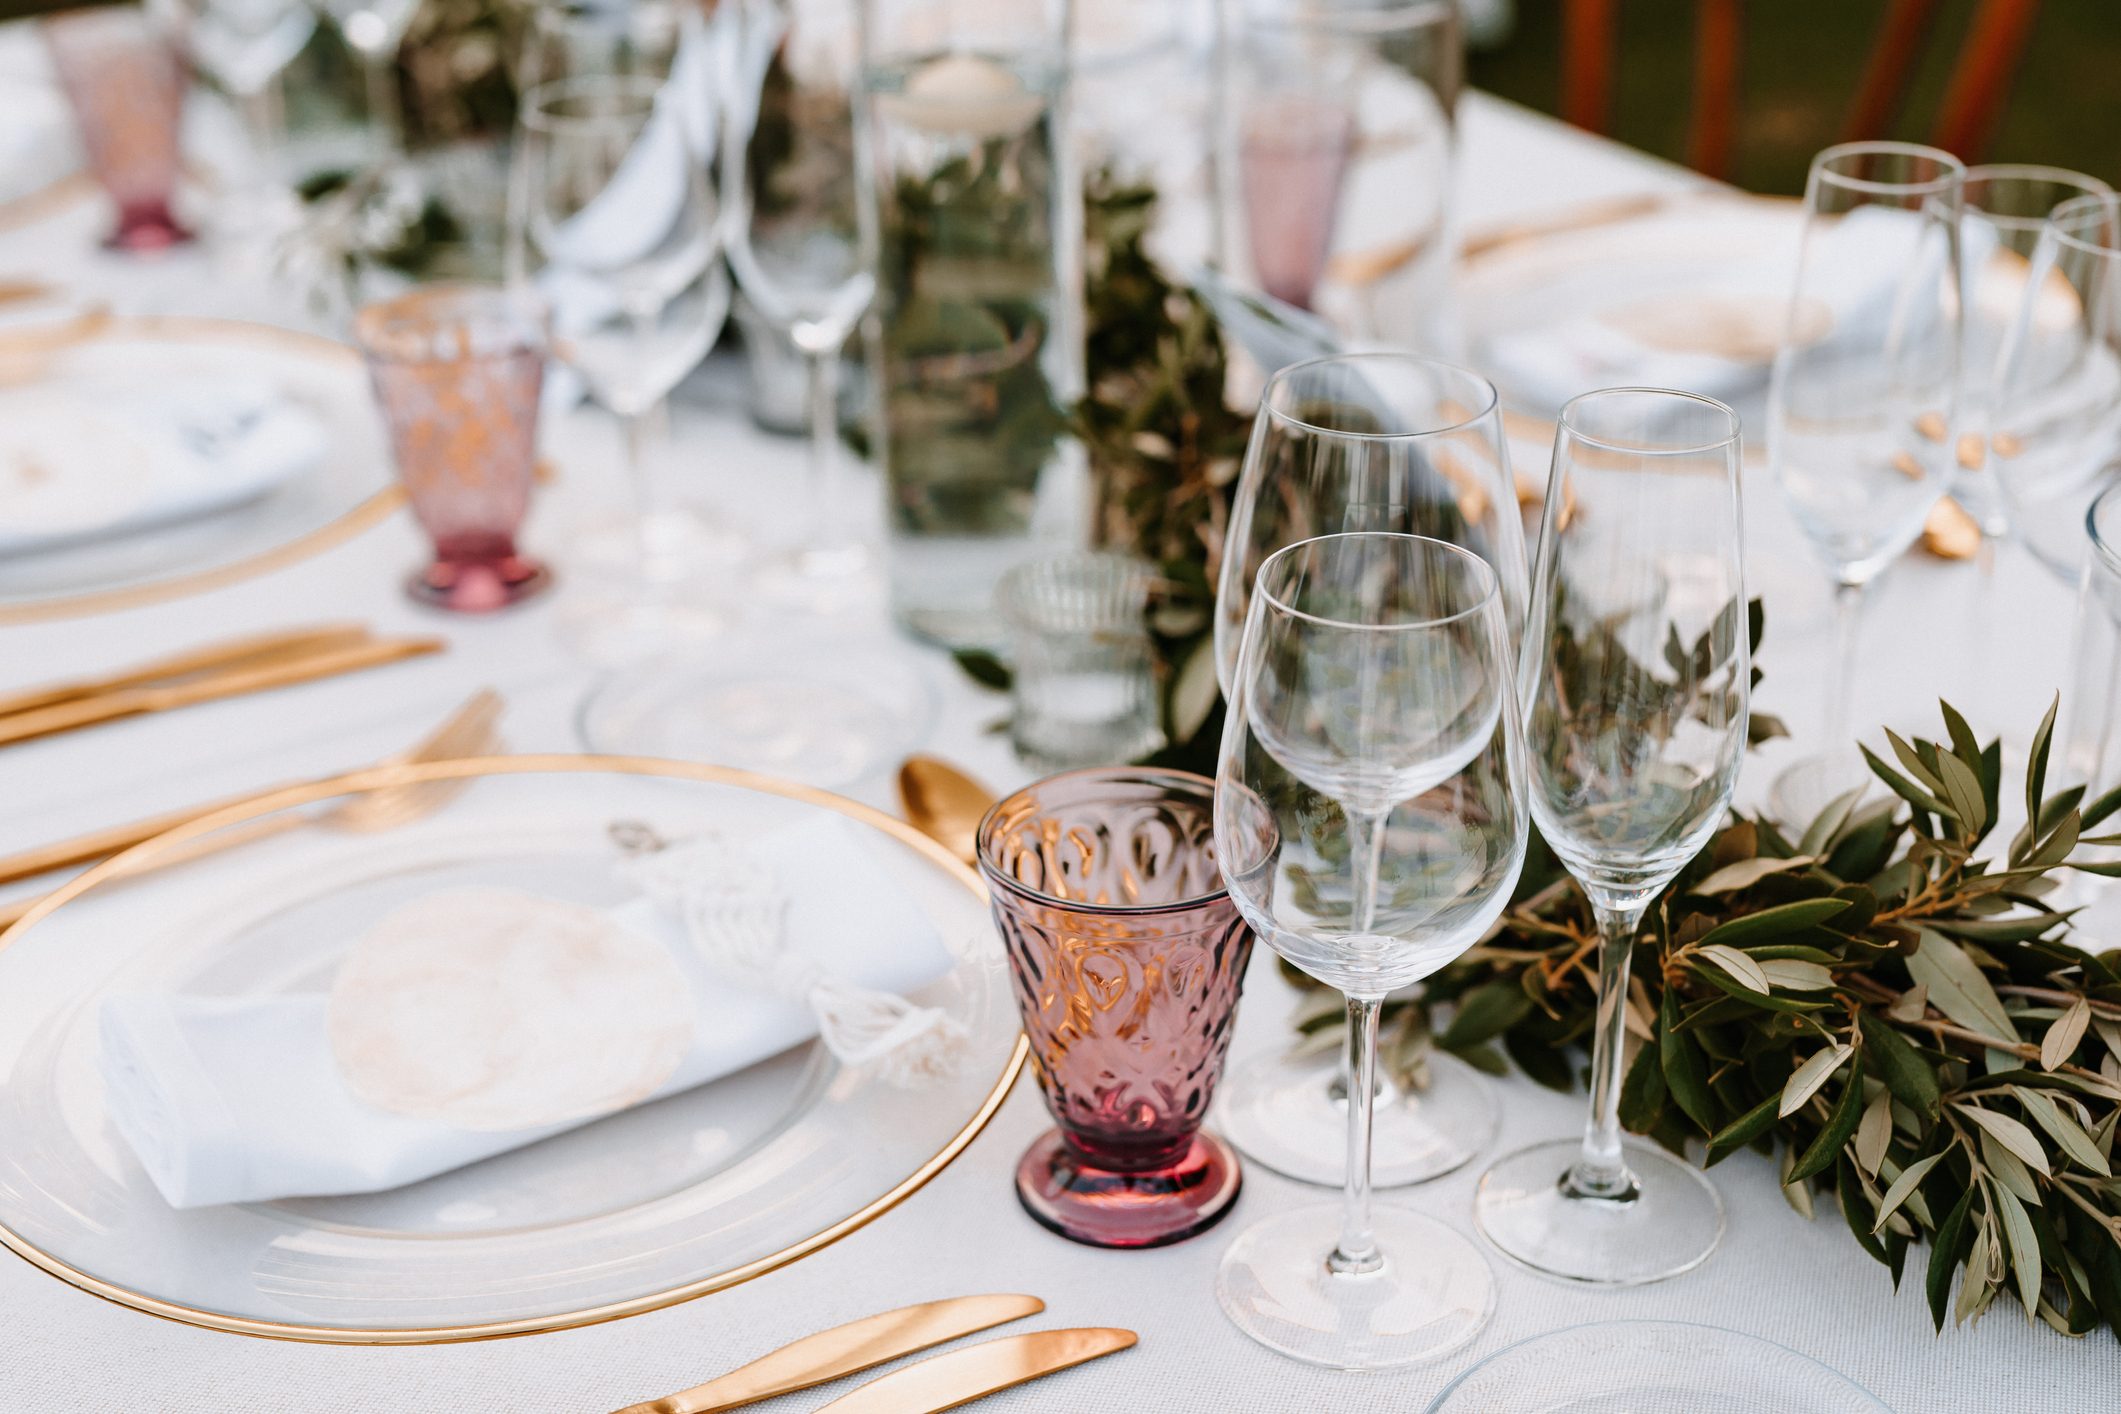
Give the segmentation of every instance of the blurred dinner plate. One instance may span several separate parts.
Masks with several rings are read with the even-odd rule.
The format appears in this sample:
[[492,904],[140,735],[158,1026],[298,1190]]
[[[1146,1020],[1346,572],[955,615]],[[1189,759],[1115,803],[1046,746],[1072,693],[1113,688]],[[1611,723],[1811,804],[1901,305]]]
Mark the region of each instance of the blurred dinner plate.
[[1893,1414],[1888,1407],[1843,1375],[1785,1346],[1718,1327],[1676,1321],[1620,1320],[1579,1325],[1523,1340],[1499,1351],[1453,1381],[1428,1408],[1428,1414],[1762,1414]]
[[[978,880],[938,846],[882,813],[801,786],[678,762],[538,755],[414,767],[416,779],[469,784],[418,822],[374,835],[314,826],[251,838],[233,848],[118,883],[107,865],[74,882],[0,938],[0,1241],[56,1277],[139,1310],[226,1332],[337,1343],[420,1344],[561,1329],[637,1314],[725,1288],[809,1255],[889,1210],[947,1166],[999,1108],[1023,1061],[1016,1014]],[[108,1118],[100,1061],[99,1004],[116,991],[254,998],[323,990],[355,938],[407,899],[461,887],[508,887],[597,909],[627,896],[614,874],[614,822],[639,822],[670,841],[709,830],[750,838],[833,817],[849,821],[957,960],[952,970],[911,997],[951,1013],[968,1034],[962,1060],[948,1076],[902,1089],[807,1042],[746,1070],[420,1182],[380,1193],[172,1210]],[[341,801],[379,778],[372,772],[280,791],[212,817],[213,830]],[[196,824],[139,847],[135,861],[182,850]]]
[[1729,400],[1761,392],[1785,326],[1803,222],[1803,207],[1794,201],[1734,196],[1689,197],[1618,219],[1571,226],[1564,216],[1550,225],[1483,244],[1464,260],[1460,281],[1471,364],[1496,382],[1508,403],[1550,417],[1575,394],[1606,386],[1674,386]]
[[[68,539],[65,543],[0,549],[0,624],[97,612],[203,590],[302,558],[378,522],[402,502],[362,361],[352,349],[322,337],[242,322],[182,317],[108,318],[75,338],[64,324],[0,328],[0,398],[32,400],[46,406],[136,399],[144,404],[176,383],[269,391],[271,399],[322,431],[323,455],[301,460],[298,474],[251,478],[244,495],[221,499],[188,516],[136,525],[126,533]],[[247,422],[206,429],[223,440],[209,450],[239,465]],[[19,453],[0,474],[24,474]]]

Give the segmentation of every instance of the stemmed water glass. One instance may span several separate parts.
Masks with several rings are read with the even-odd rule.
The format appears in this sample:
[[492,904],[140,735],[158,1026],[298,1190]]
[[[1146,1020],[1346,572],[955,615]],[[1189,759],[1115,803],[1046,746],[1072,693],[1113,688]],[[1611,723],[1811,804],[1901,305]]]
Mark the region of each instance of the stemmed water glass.
[[382,162],[390,163],[400,155],[403,144],[401,100],[397,69],[399,49],[422,0],[313,0],[332,22],[355,57],[363,76],[367,115]]
[[1795,518],[1834,575],[1836,634],[1821,752],[1786,769],[1772,787],[1780,818],[1809,821],[1832,799],[1865,779],[1847,729],[1864,591],[1921,533],[1926,517],[1953,480],[1962,327],[1959,240],[1964,166],[1944,151],[1901,143],[1863,142],[1829,148],[1813,160],[1807,187],[1807,214],[1790,313],[1771,379],[1768,418],[1769,455]]
[[1345,1201],[1302,1208],[1252,1225],[1226,1251],[1216,1283],[1223,1309],[1253,1339],[1301,1360],[1344,1369],[1379,1369],[1437,1358],[1473,1340],[1493,1310],[1494,1277],[1475,1244],[1448,1227],[1403,1209],[1372,1207],[1369,1156],[1380,1006],[1387,994],[1434,973],[1475,944],[1506,905],[1523,864],[1528,832],[1523,740],[1499,579],[1484,559],[1457,547],[1407,534],[1357,533],[1311,539],[1280,550],[1261,566],[1247,619],[1218,766],[1215,829],[1218,862],[1244,920],[1283,959],[1346,994],[1356,1065],[1347,1113]]
[[624,604],[600,607],[586,628],[613,657],[639,656],[683,636],[721,626],[700,572],[713,566],[722,541],[689,512],[665,503],[643,456],[644,419],[705,354],[728,312],[729,288],[721,257],[721,228],[706,176],[663,85],[650,77],[608,75],[541,84],[525,97],[514,201],[516,279],[534,282],[552,312],[553,353],[619,421],[636,506],[625,573],[628,591]]
[[184,46],[195,67],[209,75],[238,102],[256,161],[269,182],[271,165],[279,156],[283,123],[274,83],[287,65],[307,44],[316,27],[315,13],[304,0],[174,0],[173,8],[180,14]]
[[1584,394],[1563,407],[1521,657],[1532,809],[1544,839],[1587,893],[1599,930],[1598,1011],[1593,1046],[1590,1114],[1582,1138],[1541,1143],[1499,1160],[1481,1179],[1475,1210],[1480,1229],[1505,1255],[1537,1271],[1593,1285],[1633,1285],[1679,1274],[1706,1260],[1724,1229],[1721,1200],[1700,1171],[1652,1146],[1621,1142],[1618,1112],[1631,954],[1650,905],[1714,832],[1728,807],[1746,740],[1750,670],[1739,495],[1739,424],[1730,408],[1702,396],[1661,390],[1619,389]]
[[2094,193],[2066,201],[2048,216],[2025,279],[2022,301],[2001,343],[1988,422],[1991,461],[2006,499],[2013,531],[2051,572],[2074,585],[2084,560],[2086,513],[2101,490],[2114,481],[2121,452],[2121,197]]
[[871,555],[846,522],[838,423],[840,353],[874,295],[874,236],[861,218],[857,184],[862,136],[856,120],[861,84],[860,0],[741,0],[742,113],[753,121],[727,123],[722,171],[730,233],[729,256],[739,284],[764,319],[789,338],[806,363],[809,461],[807,540],[782,567],[774,584],[806,607],[831,608],[869,597]]
[[[1418,534],[1471,549],[1495,569],[1505,622],[1513,637],[1523,623],[1526,579],[1522,523],[1492,385],[1476,374],[1444,362],[1408,355],[1378,353],[1327,357],[1283,368],[1267,384],[1232,503],[1219,574],[1215,631],[1218,676],[1227,698],[1236,692],[1240,645],[1254,578],[1272,552],[1318,535],[1362,531]],[[1354,1069],[1353,1034],[1341,1056],[1265,1053],[1234,1069],[1221,1092],[1218,1115],[1225,1134],[1248,1157],[1292,1178],[1336,1186],[1345,1180],[1338,1135],[1346,1124],[1347,1078]],[[1426,1085],[1411,1091],[1386,1074],[1376,1080],[1371,1182],[1387,1188],[1431,1179],[1469,1162],[1492,1138],[1499,1114],[1489,1086],[1472,1068],[1441,1052],[1428,1058]]]

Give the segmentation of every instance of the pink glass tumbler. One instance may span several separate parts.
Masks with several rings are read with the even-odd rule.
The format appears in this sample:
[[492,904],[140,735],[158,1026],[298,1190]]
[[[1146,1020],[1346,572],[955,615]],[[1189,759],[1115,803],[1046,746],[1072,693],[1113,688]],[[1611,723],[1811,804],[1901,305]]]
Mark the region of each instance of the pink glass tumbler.
[[1101,1248],[1164,1246],[1204,1230],[1223,1217],[1238,1195],[1242,1173],[1234,1150],[1200,1127],[1221,1072],[1253,939],[1222,884],[1213,853],[1213,782],[1185,772],[1102,766],[1052,777],[999,802],[980,825],[978,847],[1044,1099],[1058,1125],[1028,1149],[1016,1172],[1019,1198],[1034,1218],[1065,1237]]
[[545,358],[543,320],[521,298],[502,289],[473,285],[437,285],[369,304],[356,316],[355,327],[413,513],[434,543],[434,559],[407,582],[408,593],[421,602],[460,612],[487,612],[518,602],[549,582],[547,569],[518,550],[515,537],[529,506],[536,455],[536,427]]
[[185,70],[170,36],[139,9],[109,8],[68,13],[43,21],[42,32],[58,78],[76,118],[82,144],[94,176],[118,207],[118,224],[105,243],[113,249],[139,252],[160,250],[192,239],[191,233],[177,221],[170,207],[179,170],[179,126],[185,86]]

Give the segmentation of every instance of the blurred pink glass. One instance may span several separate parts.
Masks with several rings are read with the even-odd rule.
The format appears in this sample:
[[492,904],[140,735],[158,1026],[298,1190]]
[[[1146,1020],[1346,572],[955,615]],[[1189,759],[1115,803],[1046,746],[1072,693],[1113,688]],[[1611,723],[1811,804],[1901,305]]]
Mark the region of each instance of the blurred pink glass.
[[1054,776],[1001,801],[980,825],[978,849],[1045,1101],[1058,1126],[1031,1145],[1018,1166],[1018,1196],[1035,1219],[1068,1238],[1100,1247],[1151,1247],[1177,1241],[1213,1226],[1233,1204],[1242,1180],[1237,1156],[1222,1140],[1200,1129],[1222,1069],[1253,939],[1224,888],[1213,854],[1213,782],[1184,772],[1103,766]]
[[93,176],[118,206],[118,224],[106,243],[113,249],[151,252],[190,240],[192,234],[177,221],[170,207],[179,170],[179,128],[186,74],[172,38],[142,11],[126,7],[70,12],[42,22],[42,34],[76,121]]
[[528,507],[534,477],[537,421],[546,345],[541,317],[522,298],[497,287],[440,284],[367,305],[354,322],[413,513],[434,543],[435,559],[408,582],[408,591],[418,600],[460,612],[487,612],[518,602],[549,582],[544,566],[518,552],[515,538]]
[[1239,161],[1246,232],[1256,276],[1264,292],[1297,308],[1309,309],[1331,251],[1343,185],[1355,133],[1354,114],[1345,104],[1312,95],[1261,98],[1244,116]]

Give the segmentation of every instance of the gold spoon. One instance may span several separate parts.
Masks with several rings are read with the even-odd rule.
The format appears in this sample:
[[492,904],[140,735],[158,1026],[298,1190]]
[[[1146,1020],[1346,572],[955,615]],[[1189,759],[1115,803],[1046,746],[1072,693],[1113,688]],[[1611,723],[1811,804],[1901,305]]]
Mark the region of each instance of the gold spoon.
[[913,755],[903,763],[897,777],[897,791],[902,813],[910,824],[969,864],[977,865],[977,826],[997,797],[982,784],[946,762],[931,756]]

